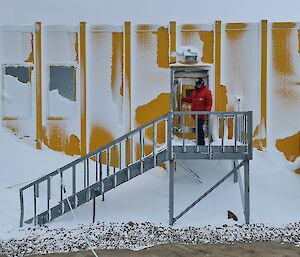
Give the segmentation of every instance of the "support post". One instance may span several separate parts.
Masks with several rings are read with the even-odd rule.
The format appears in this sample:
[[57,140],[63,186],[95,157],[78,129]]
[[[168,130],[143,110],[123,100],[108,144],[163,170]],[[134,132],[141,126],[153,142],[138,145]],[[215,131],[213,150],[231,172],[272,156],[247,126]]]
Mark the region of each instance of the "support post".
[[124,25],[124,35],[125,33],[124,42],[124,59],[123,61],[124,65],[124,69],[123,78],[125,89],[124,88],[126,97],[125,101],[126,105],[128,111],[124,117],[126,117],[126,132],[132,131],[131,130],[131,79],[131,22],[127,21],[126,21]]
[[172,113],[170,113],[168,114],[167,123],[167,152],[169,163],[169,225],[172,226],[174,222],[174,161],[173,157],[172,140],[172,124],[173,126],[172,117]]
[[245,209],[244,207],[245,213],[245,220],[246,224],[249,224],[250,222],[250,194],[249,177],[249,160],[246,160],[244,164],[244,195],[245,199],[244,204],[245,202]]
[[86,153],[86,23],[84,22],[80,22],[80,74],[80,101],[81,109],[80,107],[81,117],[81,141],[80,139],[81,145],[81,156],[84,156]]
[[[238,171],[237,169],[234,173],[234,183],[237,183],[238,181]],[[237,168],[236,167],[236,160],[233,160],[233,169]]]
[[102,175],[103,177],[102,172],[102,152],[100,152],[99,155],[99,174],[101,187],[102,201],[104,201],[104,185],[102,181]]
[[[72,166],[72,194],[75,195],[76,193],[76,166],[74,166],[76,165]],[[75,207],[76,209],[76,204]]]
[[176,23],[175,21],[171,21],[169,25],[170,31],[170,39],[169,37],[170,47],[169,46],[170,51],[169,55],[170,57],[170,63],[176,63],[176,56],[172,56],[171,57],[172,53],[176,52]]
[[41,149],[42,137],[42,60],[41,39],[42,41],[41,32],[42,34],[41,29],[42,23],[40,22],[36,22],[35,27],[35,59],[36,81],[36,147],[37,149]]
[[87,167],[86,165],[87,171],[86,176],[87,174],[87,180],[86,178],[87,183],[88,193],[87,200],[90,200],[90,195],[91,195],[90,191],[90,187],[89,178],[90,177],[89,174],[89,159],[86,159],[86,163]]
[[174,160],[172,159],[173,160],[169,160],[169,225],[172,226],[174,222]]
[[97,153],[95,156],[96,165],[95,168],[95,179],[97,183],[98,180],[98,172],[99,160],[99,156]]
[[252,115],[252,111],[248,112],[246,117],[247,119],[247,130],[248,134],[247,132],[248,138],[245,140],[247,140],[248,148],[248,160],[253,158],[253,148],[252,133],[253,129],[252,126],[253,120]]
[[60,169],[58,170],[60,174],[60,202],[61,212],[61,216],[64,212],[63,199],[64,189],[63,178],[63,174],[61,170]]
[[21,189],[19,190],[20,204],[20,208],[21,212],[20,215],[20,227],[23,227],[24,215],[24,203],[23,194],[23,190]]
[[263,128],[265,132],[264,139],[260,134],[261,146],[262,147],[266,148],[267,144],[266,140],[267,136],[267,87],[267,34],[268,24],[267,20],[262,20],[261,23],[261,125]]
[[96,200],[94,197],[93,202],[93,217],[92,222],[95,223],[96,208],[96,201],[94,200]]
[[221,78],[221,21],[215,21],[215,68],[215,110],[218,111],[226,111],[222,109],[222,98],[220,90]]
[[37,222],[37,204],[36,197],[37,199],[36,194],[36,190],[37,192],[36,187],[36,182],[34,185],[34,218],[33,216],[34,226],[36,226]]
[[47,211],[48,221],[50,221],[50,207],[51,191],[51,186],[50,175],[47,179]]
[[86,172],[87,174],[86,167],[86,160],[84,160],[84,175],[83,173],[84,177],[84,188],[88,187],[87,186],[87,184],[86,179],[87,177]]

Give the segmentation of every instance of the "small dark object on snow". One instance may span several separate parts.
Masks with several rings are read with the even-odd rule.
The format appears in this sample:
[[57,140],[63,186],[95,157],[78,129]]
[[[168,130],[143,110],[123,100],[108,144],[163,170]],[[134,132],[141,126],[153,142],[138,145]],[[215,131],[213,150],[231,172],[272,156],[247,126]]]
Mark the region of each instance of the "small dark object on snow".
[[228,211],[228,219],[233,219],[234,221],[238,221],[238,220],[237,216],[233,213],[234,212]]
[[130,226],[134,226],[134,223],[131,221],[129,221],[128,224]]

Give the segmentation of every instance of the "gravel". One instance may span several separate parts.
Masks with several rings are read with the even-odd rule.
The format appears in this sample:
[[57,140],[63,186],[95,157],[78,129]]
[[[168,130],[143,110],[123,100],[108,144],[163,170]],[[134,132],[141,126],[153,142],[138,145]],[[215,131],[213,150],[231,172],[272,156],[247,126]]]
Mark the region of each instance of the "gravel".
[[220,227],[211,226],[199,227],[173,228],[160,225],[156,225],[148,222],[142,223],[130,223],[97,223],[89,225],[80,225],[77,229],[54,228],[50,228],[46,226],[38,227],[29,227],[20,231],[24,234],[23,238],[4,240],[0,240],[0,255],[3,254],[7,256],[23,256],[35,254],[42,254],[58,252],[73,252],[87,250],[88,246],[83,235],[87,237],[91,244],[96,249],[128,249],[137,250],[154,245],[165,244],[217,244],[221,243],[225,244],[263,242],[276,242],[300,244],[300,223],[294,223],[279,227],[270,226],[262,224],[240,225],[234,225],[232,226],[224,225]]

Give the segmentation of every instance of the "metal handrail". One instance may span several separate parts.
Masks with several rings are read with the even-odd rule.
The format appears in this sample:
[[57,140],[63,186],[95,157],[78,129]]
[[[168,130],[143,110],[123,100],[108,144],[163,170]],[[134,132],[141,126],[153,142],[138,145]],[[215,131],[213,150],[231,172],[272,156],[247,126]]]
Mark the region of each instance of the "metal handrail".
[[[232,138],[235,142],[235,149],[236,147],[236,142],[239,141],[245,145],[249,145],[249,148],[252,148],[252,111],[244,112],[220,112],[198,111],[177,111],[172,113],[173,117],[176,116],[183,119],[182,120],[179,125],[180,130],[178,132],[183,132],[183,141],[185,141],[185,137],[183,129],[185,122],[185,116],[190,115],[198,118],[200,116],[216,117],[218,119],[220,118],[223,124],[225,129],[225,120],[227,123],[229,119],[232,119],[233,129],[233,138]],[[195,119],[195,127],[189,127],[192,128],[198,128],[198,119]],[[224,128],[222,134],[222,141],[224,138]],[[210,119],[206,119],[208,120],[208,125],[210,125]],[[208,132],[210,133],[210,129]],[[197,132],[196,137],[197,139]],[[185,144],[185,142],[182,143]]]
[[[102,165],[101,156],[103,152],[106,152],[107,176],[109,176],[110,164],[110,149],[113,148],[114,156],[112,157],[114,161],[114,175],[118,164],[121,169],[122,164],[121,161],[121,151],[119,151],[119,157],[120,163],[116,164],[116,148],[124,143],[127,148],[127,140],[133,140],[134,135],[139,133],[140,138],[141,150],[141,157],[134,161],[142,160],[144,157],[144,135],[143,131],[150,127],[153,127],[153,130],[157,129],[157,124],[164,120],[169,119],[171,113],[167,113],[151,121],[122,136],[103,146],[89,153],[84,156],[79,158],[36,180],[23,187],[19,190],[20,198],[21,215],[20,220],[20,226],[24,225],[23,224],[24,218],[24,198],[23,194],[24,190],[34,187],[34,220],[36,224],[36,199],[38,196],[38,187],[41,182],[47,181],[47,189],[50,193],[49,184],[50,178],[59,175],[62,177],[63,171],[67,170],[72,168],[73,183],[76,183],[76,165],[83,163],[84,165],[84,188],[89,188],[89,166],[88,162],[91,157],[96,157],[96,167],[100,166],[100,180],[102,177]],[[130,144],[131,151],[130,159],[130,163],[133,164],[134,162],[133,152],[134,142],[132,141]],[[73,184],[73,195],[76,194],[76,189],[74,189],[77,186]],[[127,157],[125,157],[125,167],[126,165],[128,168]],[[153,149],[156,147],[156,142],[154,142]],[[96,175],[98,178],[98,171],[96,171]],[[63,200],[61,192],[61,203]],[[170,123],[166,123],[165,127]],[[48,204],[48,212],[49,210],[49,202]]]
[[232,115],[232,116],[237,114],[240,115],[248,115],[248,114],[253,112],[249,111],[227,112],[209,111],[173,111],[172,114],[177,115],[210,115],[218,115],[223,116]]
[[[177,119],[177,125],[175,122],[174,127],[176,132],[181,133],[181,137],[182,141],[183,152],[187,152],[187,139],[186,134],[188,134],[195,131],[196,137],[196,141],[198,142],[198,135],[199,134],[194,130],[198,128],[198,117],[204,116],[208,117],[207,121],[208,129],[208,146],[209,147],[205,148],[210,160],[212,157],[212,153],[211,149],[212,147],[210,139],[212,135],[210,127],[212,125],[210,117],[215,117],[222,124],[212,124],[217,127],[218,132],[220,128],[222,128],[221,133],[219,137],[221,140],[221,153],[225,152],[225,147],[227,146],[225,134],[225,128],[228,126],[229,129],[229,120],[233,121],[232,122],[232,138],[227,138],[230,142],[234,143],[234,148],[233,152],[243,151],[245,150],[239,149],[242,146],[246,147],[248,157],[246,158],[252,159],[252,112],[250,111],[229,112],[191,111],[172,111],[173,119]],[[190,116],[194,116],[195,121],[195,125],[186,125],[186,116]],[[196,145],[196,151],[199,152],[201,146]],[[203,147],[201,152],[204,153]]]
[[167,118],[168,114],[169,113],[167,113],[152,121],[147,123],[144,125],[130,132],[101,147],[89,153],[84,156],[77,159],[69,163],[50,173],[40,178],[21,188],[20,190],[24,190],[32,186],[36,183],[39,182],[39,183],[45,181],[49,176],[53,176],[59,174],[58,170],[63,171],[68,169],[75,165],[80,163],[85,160],[86,160],[103,151],[109,148],[123,140],[128,138],[132,135],[139,131],[148,127],[154,123],[156,123],[166,118]]

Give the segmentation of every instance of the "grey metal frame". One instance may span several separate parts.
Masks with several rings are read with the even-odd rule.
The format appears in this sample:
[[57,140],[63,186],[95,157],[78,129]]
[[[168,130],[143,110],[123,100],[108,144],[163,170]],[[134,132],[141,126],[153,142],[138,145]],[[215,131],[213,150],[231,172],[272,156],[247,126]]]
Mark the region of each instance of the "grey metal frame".
[[[199,202],[228,178],[233,174],[234,182],[237,182],[240,175],[239,169],[242,165],[244,168],[244,187],[241,186],[241,179],[239,179],[245,217],[245,221],[248,225],[250,221],[250,200],[249,177],[249,161],[252,157],[252,112],[207,112],[203,111],[199,112],[183,112],[175,110],[176,87],[179,85],[175,83],[175,79],[184,78],[187,74],[195,79],[199,77],[198,73],[202,71],[207,71],[207,67],[194,65],[173,65],[171,67],[170,74],[171,112],[173,116],[179,116],[179,127],[173,127],[173,131],[177,131],[182,133],[182,146],[176,146],[172,147],[174,154],[174,161],[184,159],[229,159],[234,161],[233,169],[224,177],[178,215],[174,218],[174,175],[172,175],[174,165],[170,165],[170,186],[169,207],[170,211],[169,224],[171,225]],[[186,128],[184,123],[186,115],[195,115],[196,125],[195,131],[196,135],[196,143],[198,138],[197,127],[198,129],[198,115],[207,116],[208,134],[208,146],[187,146],[186,142],[185,133]],[[212,116],[216,116],[216,120],[221,120],[223,125],[221,140],[221,145],[212,145],[210,139],[211,135],[210,124]],[[234,128],[233,139],[235,145],[226,145],[224,132],[225,126],[229,119],[232,119]],[[237,164],[237,160],[242,160],[241,164]]]
[[[25,209],[24,210],[25,201],[24,192],[33,189],[33,217],[24,222],[31,223],[42,225],[62,215],[70,210],[67,201],[67,197],[70,202],[73,209],[101,195],[104,201],[104,193],[116,187],[164,162],[169,162],[169,224],[171,225],[193,207],[230,176],[237,173],[238,169],[244,165],[244,210],[246,223],[250,222],[249,169],[249,160],[252,159],[252,132],[252,112],[170,112],[126,134],[106,145],[42,177],[20,189],[20,225],[22,228],[24,221]],[[242,162],[238,165],[216,184],[181,213],[174,218],[174,166],[176,161],[181,159],[223,159],[242,160]],[[185,117],[188,115],[200,115],[215,116],[222,119],[229,117],[236,121],[234,124],[234,145],[226,145],[223,139],[221,145],[211,145],[210,140],[207,146],[185,145],[185,137],[183,137],[183,144],[178,146],[173,144],[173,138],[176,133],[176,129],[173,122],[174,118],[179,115]],[[46,182],[46,195],[47,209],[41,213],[37,213],[38,199],[42,197],[40,190],[42,182]],[[166,137],[165,147],[158,148],[156,140],[157,136],[157,130],[159,122],[164,122]],[[152,152],[146,155],[145,150],[145,130],[153,128]],[[56,204],[50,204],[54,199],[53,192],[55,191],[53,187],[52,182],[55,177],[59,178],[60,198]],[[62,189],[69,182],[64,179],[64,174],[71,174],[71,182],[69,196],[65,197]],[[77,185],[79,175],[82,171],[78,165],[83,164],[83,188],[79,188]],[[135,159],[135,155],[134,147],[137,142],[140,146],[140,158]],[[95,176],[94,181],[91,173],[90,164],[93,158],[95,161]],[[107,165],[106,170],[103,166],[104,164],[102,158],[104,158]],[[116,161],[118,156],[119,162]],[[113,166],[110,166],[111,161]]]
[[[220,185],[227,179],[239,168],[243,165],[245,161],[243,161],[236,167],[227,174],[222,178],[214,185],[203,194],[196,200],[191,204],[184,210],[170,221],[171,225],[185,214],[197,204],[202,200],[210,193]],[[247,221],[248,219],[246,218],[246,223],[250,223],[248,222]],[[249,213],[248,211],[247,216]]]
[[[34,225],[38,224],[42,225],[56,218],[69,211],[69,208],[64,208],[68,205],[62,190],[64,183],[68,183],[63,178],[64,173],[71,171],[71,187],[72,189],[68,198],[72,204],[72,207],[75,208],[90,200],[94,199],[101,194],[104,201],[104,193],[146,171],[167,160],[167,155],[165,149],[158,151],[156,139],[158,123],[165,121],[165,124],[170,124],[170,114],[166,114],[126,134],[106,145],[40,178],[19,189],[20,205],[20,225],[22,228],[24,221],[25,206],[24,192],[33,188],[33,217],[24,222],[28,223],[34,222]],[[46,181],[47,200],[47,210],[41,213],[37,214],[37,198],[40,198],[39,189],[41,184]],[[154,136],[152,149],[155,150],[146,156],[144,151],[145,147],[145,130],[152,127]],[[51,182],[56,176],[60,177],[60,184],[58,185],[60,189],[60,196],[57,204],[51,206],[51,200],[55,200],[53,194],[53,186]],[[92,158],[95,159],[95,179],[91,184],[90,168],[89,163]],[[83,163],[83,188],[78,188],[77,185],[79,175],[82,171],[77,167]],[[140,145],[141,158],[135,161],[134,148],[136,143]],[[104,164],[102,159],[104,155],[106,164],[110,164],[112,159],[113,164],[112,171],[110,165],[106,165],[106,177],[103,176],[105,171],[103,167]],[[126,148],[129,142],[130,151],[130,156]],[[118,156],[119,160],[117,164],[117,146],[119,146]],[[139,138],[138,143],[136,140],[137,135]]]
[[[243,206],[246,224],[250,223],[250,204],[249,169],[249,160],[252,159],[252,112],[202,112],[171,112],[171,116],[181,115],[179,116],[195,115],[196,119],[200,115],[207,115],[209,121],[211,116],[215,116],[223,122],[230,117],[233,121],[233,128],[234,132],[232,140],[235,144],[231,145],[227,145],[224,136],[224,128],[221,137],[221,145],[212,145],[209,139],[208,145],[202,146],[190,145],[186,145],[186,139],[184,135],[184,129],[180,127],[178,128],[173,127],[173,131],[179,131],[183,133],[182,138],[182,145],[178,146],[172,146],[174,158],[169,161],[169,181],[169,224],[172,225],[216,188],[232,175],[234,178],[234,182],[237,182],[240,168],[244,166],[244,186],[241,188],[242,192]],[[182,159],[225,159],[234,160],[234,165],[233,169],[184,210],[174,218],[174,173],[174,162]],[[242,160],[241,164],[237,164],[237,160]],[[183,122],[178,126],[184,126]]]

